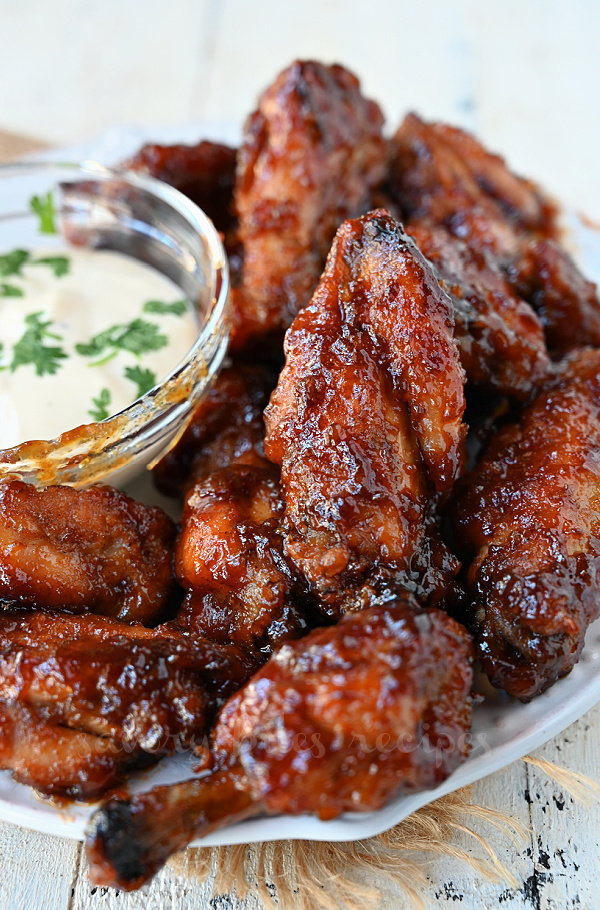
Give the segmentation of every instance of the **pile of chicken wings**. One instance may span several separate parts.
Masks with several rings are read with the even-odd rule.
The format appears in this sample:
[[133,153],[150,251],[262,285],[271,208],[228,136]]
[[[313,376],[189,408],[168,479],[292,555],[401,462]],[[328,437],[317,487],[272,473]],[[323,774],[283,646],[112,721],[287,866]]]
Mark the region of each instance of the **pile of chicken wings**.
[[[600,613],[600,301],[562,244],[555,206],[533,183],[510,174],[503,161],[457,128],[408,116],[390,139],[383,134],[383,114],[344,67],[297,61],[277,77],[247,120],[242,145],[146,146],[125,165],[171,183],[204,208],[222,234],[233,273],[231,345],[228,362],[195,412],[182,438],[154,470],[157,489],[182,501],[181,524],[109,487],[36,489],[13,478],[0,483],[0,765],[45,796],[106,801],[90,820],[87,848],[95,883],[138,888],[178,849],[215,828],[253,815],[309,812],[328,820],[343,812],[376,810],[399,793],[435,787],[468,755],[474,658],[493,685],[526,702],[571,671],[583,647],[587,627]],[[129,773],[183,749],[196,757],[195,777],[131,797],[117,787]]]

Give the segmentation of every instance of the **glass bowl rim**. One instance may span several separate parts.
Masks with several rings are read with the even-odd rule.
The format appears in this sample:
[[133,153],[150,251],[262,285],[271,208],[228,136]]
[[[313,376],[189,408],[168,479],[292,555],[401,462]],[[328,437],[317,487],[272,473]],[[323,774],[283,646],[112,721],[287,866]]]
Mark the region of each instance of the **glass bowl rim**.
[[[58,483],[80,486],[102,481],[113,473],[137,461],[150,446],[156,447],[180,423],[195,404],[224,357],[228,341],[230,284],[228,259],[220,237],[210,218],[191,200],[175,188],[148,175],[117,167],[108,167],[90,159],[79,162],[28,160],[0,165],[0,184],[7,179],[56,171],[102,181],[119,180],[148,193],[181,214],[205,242],[210,272],[207,290],[207,312],[194,343],[185,356],[154,388],[128,406],[106,420],[75,427],[50,440],[30,440],[0,451],[0,477],[15,476],[39,486]],[[193,395],[198,375],[203,373],[205,377],[201,393]],[[184,426],[174,436],[179,439]]]

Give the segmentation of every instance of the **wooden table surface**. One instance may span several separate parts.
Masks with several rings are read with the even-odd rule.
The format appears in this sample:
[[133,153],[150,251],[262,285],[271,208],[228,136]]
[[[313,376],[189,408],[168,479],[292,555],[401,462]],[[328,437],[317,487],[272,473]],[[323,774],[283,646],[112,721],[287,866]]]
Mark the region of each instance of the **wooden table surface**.
[[[62,145],[86,139],[110,127],[128,124],[175,124],[206,119],[242,120],[260,91],[294,57],[309,57],[344,63],[360,75],[365,91],[381,102],[392,129],[408,109],[465,126],[508,158],[514,169],[538,180],[563,200],[600,222],[600,145],[599,66],[600,4],[597,0],[383,0],[304,0],[300,4],[261,0],[46,0],[0,0],[0,84],[4,86],[0,127]],[[456,861],[431,860],[426,898],[436,907],[560,910],[600,907],[596,883],[600,860],[598,808],[583,808],[534,768],[518,762],[474,786],[473,801],[511,813],[531,829],[526,842],[516,847],[491,836],[502,858],[523,885],[517,890],[486,883]],[[86,880],[85,861],[78,844],[0,823],[0,910],[132,910],[136,908],[229,908],[261,906],[223,897],[211,900],[210,889],[165,870],[144,893],[128,895],[91,887]],[[596,708],[536,754],[600,780],[600,709]],[[400,909],[402,896],[386,893],[381,906]]]

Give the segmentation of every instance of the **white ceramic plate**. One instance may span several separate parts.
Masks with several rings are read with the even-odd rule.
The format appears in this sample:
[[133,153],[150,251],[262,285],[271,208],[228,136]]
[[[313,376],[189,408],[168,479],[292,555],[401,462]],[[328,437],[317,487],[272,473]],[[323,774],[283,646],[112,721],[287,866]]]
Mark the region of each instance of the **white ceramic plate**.
[[[567,727],[600,700],[600,623],[599,619],[588,631],[582,658],[571,674],[528,705],[524,705],[488,688],[490,695],[474,710],[471,752],[466,762],[438,788],[409,796],[399,797],[378,812],[347,814],[336,820],[323,822],[311,816],[260,818],[230,826],[198,841],[194,845],[222,845],[293,838],[322,841],[346,841],[372,836],[396,824],[420,807],[444,795],[492,773],[528,753]],[[68,161],[92,159],[111,165],[134,153],[143,142],[194,142],[202,138],[238,143],[240,129],[230,123],[210,123],[167,129],[114,129],[88,143],[35,156]],[[15,783],[7,772],[0,772],[0,819],[46,833],[81,839],[92,807],[72,805],[64,811],[39,800],[29,788]],[[572,212],[566,211],[564,217],[570,245],[590,278],[600,282],[600,234]],[[158,784],[184,779],[189,776],[190,760],[179,756],[162,762],[154,770],[136,776],[129,788],[134,792]],[[142,480],[129,490],[139,499],[157,502],[157,497],[148,481]]]

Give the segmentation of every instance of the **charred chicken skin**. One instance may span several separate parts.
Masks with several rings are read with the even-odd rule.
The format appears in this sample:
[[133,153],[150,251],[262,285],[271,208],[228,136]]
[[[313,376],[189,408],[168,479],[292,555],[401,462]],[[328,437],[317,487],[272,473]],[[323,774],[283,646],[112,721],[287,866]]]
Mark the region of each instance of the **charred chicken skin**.
[[466,757],[469,741],[471,669],[471,642],[464,628],[439,610],[419,612],[414,602],[400,601],[345,616],[337,626],[314,630],[304,639],[284,645],[238,694],[226,702],[213,734],[214,767],[207,777],[156,789],[128,800],[110,800],[93,818],[88,831],[87,848],[93,882],[128,889],[137,888],[160,868],[170,854],[219,826],[255,814],[312,812],[327,820],[345,811],[370,811],[380,807],[396,794],[436,786]]
[[542,323],[530,306],[513,292],[494,255],[485,247],[478,249],[454,237],[442,228],[417,224],[409,227],[408,231],[430,263],[442,288],[452,300],[454,309],[454,332],[462,364],[469,382],[484,389],[521,401],[529,399],[548,375],[550,367]]
[[281,466],[285,511],[286,553],[308,580],[321,605],[334,616],[352,604],[363,606],[368,587],[375,593],[382,580],[417,587],[425,598],[442,588],[459,568],[436,537],[429,519],[434,490],[448,488],[460,472],[463,460],[463,374],[452,332],[451,305],[419,251],[388,213],[380,209],[358,220],[345,222],[338,231],[323,276],[310,304],[298,315],[286,338],[286,363],[266,413],[265,451],[270,459]]
[[248,119],[239,153],[234,202],[239,219],[239,237],[243,252],[241,281],[232,298],[236,315],[232,344],[239,349],[252,337],[274,332],[282,335],[301,307],[309,301],[323,267],[334,234],[344,218],[359,216],[371,207],[372,191],[385,177],[389,146],[382,136],[383,117],[377,104],[362,97],[357,78],[341,66],[327,66],[311,61],[294,63],[280,75],[262,96],[257,109]]
[[457,538],[473,558],[467,575],[478,650],[485,670],[493,684],[525,701],[539,694],[572,669],[582,651],[586,629],[599,613],[600,527],[600,351],[587,350],[574,355],[561,369],[555,381],[525,410],[519,422],[500,431],[455,500],[454,517]]
[[114,488],[99,487],[77,490],[64,486],[54,486],[39,490],[20,481],[1,481],[0,486],[0,599],[40,607],[55,607],[78,611],[87,610],[129,621],[157,622],[172,596],[175,584],[172,569],[172,545],[175,535],[175,525],[160,509],[139,504]]
[[392,194],[400,205],[402,216],[407,222],[443,227],[457,238],[476,248],[486,247],[500,257],[510,259],[516,254],[521,240],[532,235],[552,238],[557,232],[554,206],[533,183],[513,175],[499,156],[491,154],[473,137],[459,129],[442,123],[426,123],[414,114],[408,114],[393,138],[392,181]]

